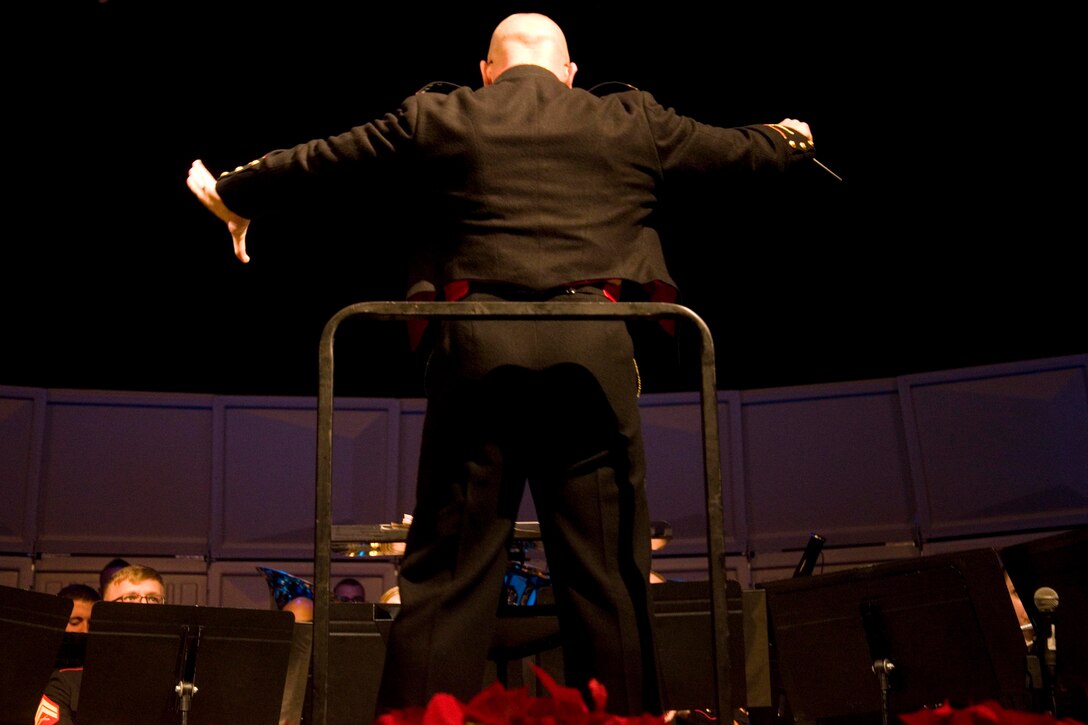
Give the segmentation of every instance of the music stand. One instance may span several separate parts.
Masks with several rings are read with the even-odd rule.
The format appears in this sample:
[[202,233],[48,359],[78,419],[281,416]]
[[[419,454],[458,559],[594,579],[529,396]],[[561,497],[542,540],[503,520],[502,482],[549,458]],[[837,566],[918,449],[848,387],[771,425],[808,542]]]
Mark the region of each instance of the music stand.
[[200,725],[237,721],[243,714],[245,722],[278,724],[295,621],[290,612],[173,605],[137,605],[125,603],[96,602],[87,643],[78,710],[79,721],[138,725],[149,722]]
[[374,717],[385,654],[385,639],[399,605],[390,604],[330,602],[330,675],[328,697],[328,723],[352,722],[369,723]]
[[[713,627],[710,617],[710,590],[708,580],[691,581],[668,581],[653,585],[654,609],[653,623],[659,658],[664,709],[682,711],[699,710],[714,711],[717,706],[713,675]],[[765,670],[768,656],[766,648],[760,651],[757,643],[748,641],[745,623],[747,613],[740,584],[729,578],[726,583],[726,594],[729,637],[729,677],[734,707],[752,707],[764,705],[756,692],[766,688],[749,687],[747,669],[757,670],[756,663],[762,661]]]
[[72,599],[0,585],[0,642],[4,642],[4,656],[0,658],[0,723],[32,723],[43,692],[53,670],[73,605]]
[[948,702],[956,706],[992,699],[1011,709],[1023,709],[1026,702],[1025,647],[996,550],[980,550],[878,564],[839,572],[765,583],[772,635],[780,675],[793,716],[800,722],[828,722],[889,721],[889,717]]

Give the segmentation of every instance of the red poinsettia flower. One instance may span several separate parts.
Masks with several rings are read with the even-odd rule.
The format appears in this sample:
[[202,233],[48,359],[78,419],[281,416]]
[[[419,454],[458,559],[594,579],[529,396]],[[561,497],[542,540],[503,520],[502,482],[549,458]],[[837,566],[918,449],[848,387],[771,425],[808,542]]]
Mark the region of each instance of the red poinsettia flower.
[[603,685],[592,679],[588,689],[595,705],[591,712],[577,689],[559,686],[551,676],[535,665],[531,665],[535,674],[551,697],[535,697],[528,694],[527,688],[506,689],[497,681],[465,703],[446,693],[435,694],[425,708],[406,708],[381,715],[376,721],[376,725],[664,725],[664,717],[646,714],[629,718],[606,713],[607,693]]

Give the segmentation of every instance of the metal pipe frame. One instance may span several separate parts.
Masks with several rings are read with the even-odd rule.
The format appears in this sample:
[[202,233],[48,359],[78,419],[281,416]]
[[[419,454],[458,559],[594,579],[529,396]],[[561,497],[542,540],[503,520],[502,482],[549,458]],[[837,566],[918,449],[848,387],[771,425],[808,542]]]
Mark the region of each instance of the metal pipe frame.
[[716,393],[716,370],[712,336],[705,322],[687,307],[669,303],[635,302],[588,302],[576,304],[549,302],[360,302],[341,309],[326,323],[320,340],[315,513],[315,606],[313,644],[312,722],[326,725],[328,708],[330,596],[332,516],[333,381],[335,335],[341,323],[352,316],[376,320],[446,319],[509,320],[584,320],[687,319],[701,332],[701,401],[705,484],[706,492],[708,559],[716,695],[719,717],[732,720],[726,591],[726,556]]

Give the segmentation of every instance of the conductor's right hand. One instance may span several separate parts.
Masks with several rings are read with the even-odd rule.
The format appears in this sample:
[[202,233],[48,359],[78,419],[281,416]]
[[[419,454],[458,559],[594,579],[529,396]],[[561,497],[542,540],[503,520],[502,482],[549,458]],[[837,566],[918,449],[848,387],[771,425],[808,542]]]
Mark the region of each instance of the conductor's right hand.
[[802,134],[811,142],[813,141],[813,136],[809,125],[805,122],[796,119],[786,118],[779,122],[779,125],[788,127]]
[[187,186],[202,204],[219,218],[226,223],[233,240],[235,256],[244,263],[248,263],[251,259],[246,252],[246,235],[250,220],[240,216],[229,210],[218,194],[216,188],[216,179],[199,159],[192,162],[187,179]]

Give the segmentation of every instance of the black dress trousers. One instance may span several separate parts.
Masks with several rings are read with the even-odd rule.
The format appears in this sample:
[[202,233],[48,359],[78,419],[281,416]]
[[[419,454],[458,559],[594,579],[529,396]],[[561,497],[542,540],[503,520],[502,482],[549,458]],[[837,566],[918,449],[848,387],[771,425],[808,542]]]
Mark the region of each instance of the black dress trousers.
[[[650,569],[650,524],[644,484],[644,454],[637,398],[638,382],[631,340],[624,321],[444,321],[427,372],[428,393],[414,515],[398,577],[402,603],[391,630],[377,711],[426,704],[435,693],[446,692],[465,702],[481,690],[508,559],[508,546],[526,482],[533,496],[559,618],[567,685],[584,689],[591,677],[606,686],[609,712],[626,716],[660,710],[651,622]],[[607,302],[600,289],[591,286],[558,291],[551,301]],[[526,300],[472,291],[466,301]]]

